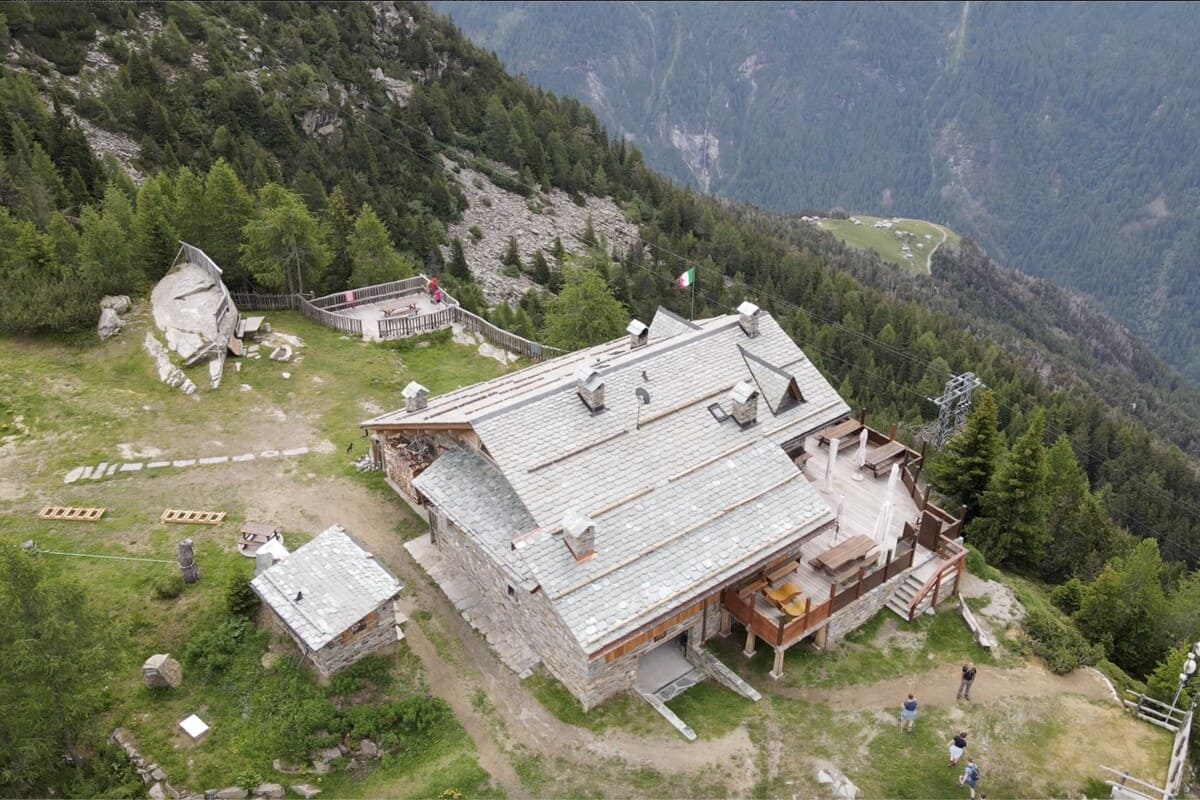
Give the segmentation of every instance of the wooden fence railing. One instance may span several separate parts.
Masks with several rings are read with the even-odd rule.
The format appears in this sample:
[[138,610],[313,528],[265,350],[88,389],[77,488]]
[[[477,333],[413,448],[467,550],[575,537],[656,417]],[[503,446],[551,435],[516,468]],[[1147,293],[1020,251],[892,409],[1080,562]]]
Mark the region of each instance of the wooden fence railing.
[[831,585],[829,597],[821,602],[814,604],[811,598],[806,598],[804,613],[789,620],[764,615],[755,608],[753,595],[745,601],[739,598],[735,587],[722,592],[722,603],[731,614],[760,638],[776,647],[788,647],[816,630],[833,615],[878,587],[912,567],[916,553],[915,538],[900,539],[895,553],[889,551],[884,565],[871,571],[861,570],[853,583],[838,591],[836,585]]
[[[428,277],[422,275],[411,278],[323,296],[310,300],[299,295],[285,294],[231,293],[234,302],[240,309],[262,311],[297,310],[311,320],[348,334],[362,336],[364,323],[361,319],[338,313],[343,310],[423,290],[428,286]],[[465,309],[452,297],[443,291],[443,307],[431,312],[407,317],[385,317],[376,321],[378,338],[382,340],[394,340],[446,328],[457,323],[491,343],[534,361],[539,361],[565,354],[565,350],[544,345],[512,333]]]

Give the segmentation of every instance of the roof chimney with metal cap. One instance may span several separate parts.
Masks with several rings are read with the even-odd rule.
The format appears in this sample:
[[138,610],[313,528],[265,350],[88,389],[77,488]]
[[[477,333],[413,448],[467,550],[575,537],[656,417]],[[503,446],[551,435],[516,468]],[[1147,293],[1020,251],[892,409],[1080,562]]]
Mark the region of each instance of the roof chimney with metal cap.
[[745,333],[748,337],[753,338],[758,335],[758,322],[760,311],[758,306],[748,301],[743,301],[737,308],[739,315],[739,323]]
[[630,336],[630,348],[633,349],[646,345],[648,341],[649,327],[637,319],[633,319],[629,324],[626,329]]
[[758,391],[748,381],[742,381],[733,387],[729,395],[732,405],[731,416],[740,427],[744,428],[754,425],[757,420],[757,407]]
[[587,559],[595,554],[595,523],[588,515],[574,508],[568,508],[564,513],[562,522],[564,541],[572,555],[577,562]]
[[596,413],[604,409],[604,382],[598,371],[587,365],[578,368],[574,374],[576,381],[576,390],[582,400],[592,413]]
[[429,391],[426,387],[415,381],[411,381],[402,391],[402,395],[405,401],[406,412],[410,413],[422,410],[427,407]]

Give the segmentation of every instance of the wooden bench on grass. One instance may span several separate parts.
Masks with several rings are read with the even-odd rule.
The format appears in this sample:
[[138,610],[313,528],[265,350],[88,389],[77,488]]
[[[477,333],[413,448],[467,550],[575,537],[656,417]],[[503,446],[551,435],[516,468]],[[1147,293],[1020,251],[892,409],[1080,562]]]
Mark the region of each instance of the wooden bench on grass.
[[889,468],[893,462],[903,458],[908,448],[900,442],[892,440],[868,452],[864,462],[864,467],[869,470],[877,479],[881,470]]

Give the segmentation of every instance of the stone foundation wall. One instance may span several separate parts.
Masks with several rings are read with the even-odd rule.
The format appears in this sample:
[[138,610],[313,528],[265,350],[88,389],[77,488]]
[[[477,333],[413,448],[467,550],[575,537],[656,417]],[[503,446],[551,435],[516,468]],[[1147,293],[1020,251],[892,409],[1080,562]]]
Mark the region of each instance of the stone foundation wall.
[[825,644],[827,648],[837,643],[870,620],[884,609],[889,598],[907,578],[911,570],[902,573],[862,596],[855,602],[833,615],[828,624]]

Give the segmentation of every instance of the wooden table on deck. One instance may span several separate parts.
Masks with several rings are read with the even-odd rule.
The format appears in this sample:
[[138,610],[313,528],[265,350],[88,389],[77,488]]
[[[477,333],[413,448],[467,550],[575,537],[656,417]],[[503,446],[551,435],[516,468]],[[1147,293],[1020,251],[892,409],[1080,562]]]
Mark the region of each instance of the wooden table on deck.
[[832,440],[837,439],[844,439],[859,432],[863,427],[863,423],[856,419],[851,418],[830,426],[819,432],[818,439],[820,445],[829,445]]
[[810,560],[810,565],[823,570],[838,581],[844,580],[858,571],[876,551],[877,545],[873,539],[864,535],[857,535],[849,538]]

